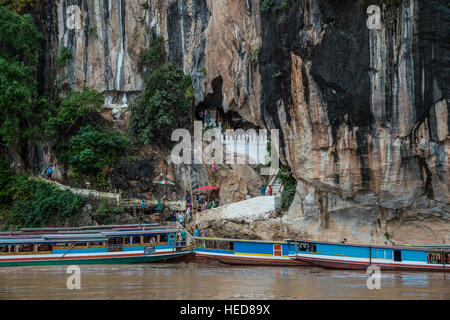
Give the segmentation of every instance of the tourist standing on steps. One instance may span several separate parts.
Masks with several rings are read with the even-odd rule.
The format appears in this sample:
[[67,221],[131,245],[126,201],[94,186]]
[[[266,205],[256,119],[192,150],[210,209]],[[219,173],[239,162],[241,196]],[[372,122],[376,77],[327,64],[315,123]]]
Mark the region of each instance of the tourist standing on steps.
[[47,169],[47,177],[48,179],[52,179],[53,170],[51,166],[50,165]]
[[261,195],[264,196],[265,194],[265,186],[263,185],[261,185],[260,192],[261,190]]
[[208,126],[210,125],[210,116],[209,111],[206,111],[205,118],[205,125]]
[[268,193],[269,196],[272,196],[273,192],[273,190],[271,186],[269,186]]

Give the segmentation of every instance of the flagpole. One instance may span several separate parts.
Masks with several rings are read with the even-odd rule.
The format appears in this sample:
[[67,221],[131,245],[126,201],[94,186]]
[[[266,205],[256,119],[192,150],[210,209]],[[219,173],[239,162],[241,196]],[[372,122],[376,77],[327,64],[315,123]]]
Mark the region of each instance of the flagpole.
[[191,173],[191,169],[189,164],[188,166],[189,175],[189,179],[190,193],[191,197],[192,215],[194,224],[194,228],[196,224],[196,218],[194,202],[192,188]]

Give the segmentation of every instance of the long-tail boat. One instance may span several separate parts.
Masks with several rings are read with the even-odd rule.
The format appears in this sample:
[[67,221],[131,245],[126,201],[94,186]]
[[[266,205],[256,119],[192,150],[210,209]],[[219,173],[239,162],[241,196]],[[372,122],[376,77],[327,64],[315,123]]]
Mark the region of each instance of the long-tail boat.
[[334,269],[366,269],[372,265],[378,266],[382,270],[434,271],[446,272],[450,271],[450,245],[401,245],[397,246],[363,245],[340,243],[333,243],[316,241],[288,240],[290,247],[289,257],[293,260],[308,263],[320,267]]
[[195,237],[196,244],[195,247],[195,260],[218,261],[222,263],[233,265],[247,265],[270,266],[302,266],[311,264],[289,258],[289,243],[285,241],[272,241],[250,240],[203,237]]
[[185,240],[180,241],[180,230],[174,227],[151,224],[146,225],[98,226],[71,228],[43,228],[25,229],[15,232],[0,232],[0,266],[58,265],[63,264],[103,264],[140,263],[167,260],[181,257],[193,253],[187,245]]

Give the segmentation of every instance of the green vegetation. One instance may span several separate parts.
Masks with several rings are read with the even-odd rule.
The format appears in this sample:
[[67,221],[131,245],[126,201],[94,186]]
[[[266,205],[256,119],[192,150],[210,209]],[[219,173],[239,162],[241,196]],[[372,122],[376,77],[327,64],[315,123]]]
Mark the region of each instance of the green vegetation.
[[281,16],[280,16],[278,20],[278,24],[281,24],[285,22],[287,18],[285,17],[287,16],[283,15]]
[[[39,100],[41,128],[44,134],[43,139],[51,142],[59,161],[66,166],[71,165],[76,178],[85,178],[84,174],[93,174],[93,184],[102,185],[103,188],[107,186],[105,174],[105,169],[111,165],[117,158],[116,153],[126,156],[125,149],[116,150],[127,143],[121,140],[128,140],[123,137],[119,138],[120,134],[117,132],[113,135],[109,132],[103,133],[100,124],[102,120],[98,113],[102,110],[103,96],[97,91],[85,88],[80,92],[69,92],[58,104],[43,98]],[[91,152],[96,154],[90,156],[90,161],[88,156]],[[102,143],[106,143],[106,146],[98,146]],[[80,153],[74,156],[74,152]],[[111,149],[111,144],[115,145]]]
[[27,175],[14,175],[9,171],[6,161],[0,161],[0,221],[3,222],[3,229],[16,229],[22,227],[38,227],[47,225],[52,222],[58,221],[60,222],[69,221],[81,209],[83,202],[81,197],[68,191],[63,191],[51,185],[41,181],[31,181]]
[[165,62],[166,56],[164,49],[164,41],[161,37],[156,37],[151,47],[143,52],[139,61],[144,74],[145,90],[134,104],[130,106],[132,112],[130,124],[130,128],[134,139],[137,143],[149,144],[153,143],[165,148],[171,146],[171,132],[176,128],[188,128],[190,124],[190,120],[192,104],[194,93],[189,75],[184,75],[183,71],[173,63]]
[[389,6],[387,7],[397,5],[401,2],[398,0],[386,0],[384,1],[386,5],[387,6]]
[[79,133],[70,139],[68,145],[68,150],[64,156],[68,161],[75,173],[87,175],[94,177],[102,174],[126,153],[129,143],[127,138],[123,136],[118,132],[113,130],[101,132],[89,125],[79,129]]
[[56,60],[56,64],[60,67],[64,67],[73,56],[72,57],[72,53],[68,48],[64,47],[63,47],[60,52]]
[[139,71],[145,74],[152,71],[157,69],[166,62],[166,55],[164,47],[164,39],[161,37],[155,37],[149,49],[143,50],[139,56],[138,61]]
[[267,12],[272,8],[276,1],[277,0],[262,0],[260,4],[260,8],[262,12]]
[[34,7],[36,0],[0,0],[0,5],[3,5],[8,6],[13,10],[18,13],[22,12],[25,8],[29,8]]
[[272,77],[275,78],[277,78],[281,76],[282,75],[281,71],[280,71],[273,73]]
[[90,37],[95,34],[96,34],[96,28],[92,26],[89,26],[88,31],[88,36]]
[[289,8],[289,5],[288,0],[284,0],[280,5],[274,7],[272,6],[274,6],[277,1],[275,0],[261,0],[260,4],[260,8],[262,12],[269,12],[272,8],[273,7],[273,12],[275,13],[279,13],[278,12]]
[[113,206],[107,201],[102,201],[96,211],[94,211],[94,219],[98,221],[100,223],[104,225],[113,224],[115,221],[114,216],[122,214],[124,211],[124,209],[119,207]]
[[259,58],[261,51],[261,47],[251,52],[250,60],[252,63],[256,63],[259,62]]
[[82,126],[89,125],[94,125],[98,122],[97,114],[102,110],[103,100],[102,94],[95,90],[85,88],[80,92],[72,91],[62,98],[58,106],[53,102],[43,98],[38,102],[41,107],[42,123],[45,136],[48,138],[60,138],[65,140],[70,136],[77,132]]
[[36,55],[38,48],[37,40],[42,36],[34,26],[31,15],[20,15],[3,6],[0,6],[0,142],[22,144],[30,134],[29,130],[33,126],[35,111],[32,103],[36,96],[36,82],[33,77],[36,67],[37,62]]
[[281,5],[277,6],[274,8],[274,12],[277,13],[279,11],[281,11],[289,8],[289,5],[288,0],[284,0]]
[[278,173],[276,178],[280,180],[282,185],[283,185],[282,200],[282,206],[285,210],[289,209],[290,205],[291,205],[295,195],[295,191],[297,183],[297,182],[293,176],[289,167],[282,165],[281,164],[279,173]]

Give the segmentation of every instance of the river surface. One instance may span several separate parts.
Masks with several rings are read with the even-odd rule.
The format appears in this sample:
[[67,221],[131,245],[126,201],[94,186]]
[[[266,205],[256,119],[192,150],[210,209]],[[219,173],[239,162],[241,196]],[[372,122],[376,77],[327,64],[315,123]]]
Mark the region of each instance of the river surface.
[[386,272],[381,273],[381,289],[368,290],[366,283],[368,276],[364,271],[345,271],[327,270],[311,267],[245,267],[229,266],[218,263],[180,263],[167,263],[124,265],[80,265],[80,290],[68,290],[66,281],[71,274],[66,273],[68,266],[0,267],[0,299],[150,299],[200,300],[223,299],[397,299],[450,299],[450,273]]

